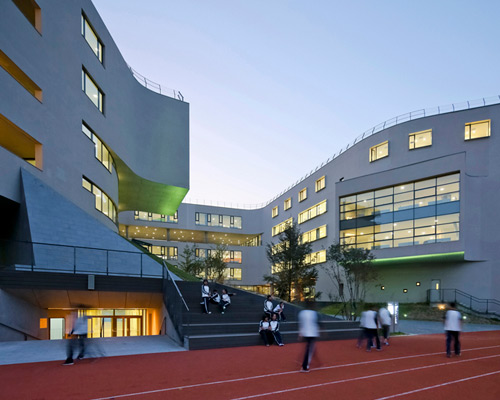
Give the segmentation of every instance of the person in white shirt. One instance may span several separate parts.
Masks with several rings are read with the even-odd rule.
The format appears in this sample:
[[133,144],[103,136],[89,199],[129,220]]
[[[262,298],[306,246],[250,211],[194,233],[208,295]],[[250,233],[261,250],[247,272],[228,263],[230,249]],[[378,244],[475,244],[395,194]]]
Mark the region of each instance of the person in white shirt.
[[270,324],[271,332],[275,342],[280,346],[284,346],[283,341],[281,335],[279,331],[279,325],[280,325],[277,319],[277,314],[273,314]]
[[299,325],[299,337],[303,339],[306,343],[306,345],[301,372],[309,372],[310,365],[315,349],[315,343],[319,335],[318,315],[313,309],[313,303],[309,301],[306,304],[306,310],[300,311],[298,315]]
[[278,321],[286,322],[286,318],[284,312],[284,302],[282,301],[273,309],[273,313],[277,314],[278,318]]
[[271,328],[269,320],[269,316],[265,315],[259,324],[259,333],[266,347],[269,347],[270,343],[273,339],[272,337]]
[[366,319],[366,311],[362,311],[361,313],[360,320],[360,330],[357,343],[357,348],[361,348],[362,346],[363,341],[367,338]]
[[365,316],[366,314],[366,319],[365,324],[367,335],[367,347],[365,351],[370,352],[373,345],[373,338],[375,338],[376,342],[377,351],[381,351],[381,347],[380,340],[378,334],[378,329],[377,312],[373,310],[367,310]]
[[231,301],[230,296],[232,296],[236,294],[234,293],[228,293],[226,289],[222,289],[222,296],[220,304],[221,308],[221,312],[223,315],[227,307],[231,305]]
[[451,344],[452,338],[454,341],[454,351],[456,356],[461,356],[461,347],[459,338],[462,327],[462,318],[461,313],[457,311],[455,302],[451,302],[449,310],[446,312],[444,324],[444,328],[446,335],[446,353],[448,358],[451,357]]
[[208,314],[212,314],[209,310],[210,290],[207,279],[204,279],[201,288],[202,301],[201,303],[203,306],[203,312],[207,313]]
[[[74,365],[73,357],[74,351],[77,346],[79,348],[78,357],[76,358],[80,359],[84,358],[85,354],[87,337],[88,331],[88,317],[82,309],[80,312],[74,312],[72,316],[74,320],[73,328],[69,334],[73,337],[68,341],[67,348],[67,357],[63,365]],[[78,306],[81,308],[86,307],[83,305]]]
[[385,345],[389,345],[388,339],[389,337],[390,328],[392,320],[391,315],[387,309],[388,308],[382,307],[381,307],[378,312],[378,319],[380,324],[382,328],[382,332],[384,337],[384,343]]
[[272,295],[268,295],[264,303],[264,314],[268,316],[269,318],[270,319],[273,313],[274,306],[273,305],[272,299]]

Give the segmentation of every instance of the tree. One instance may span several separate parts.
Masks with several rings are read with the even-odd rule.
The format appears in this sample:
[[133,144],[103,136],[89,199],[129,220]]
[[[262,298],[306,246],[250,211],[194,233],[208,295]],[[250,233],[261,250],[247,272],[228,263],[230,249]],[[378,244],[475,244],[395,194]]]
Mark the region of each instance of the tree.
[[338,298],[342,304],[342,313],[347,320],[356,319],[360,311],[360,304],[364,303],[367,287],[371,282],[375,282],[378,278],[378,273],[372,263],[374,257],[370,250],[358,248],[347,248],[337,243],[330,246],[327,250],[327,263],[322,267],[331,279],[337,290]]
[[[288,301],[297,300],[302,300],[304,297],[304,290],[315,285],[318,273],[314,265],[306,261],[307,257],[311,252],[311,244],[302,242],[301,233],[296,224],[290,224],[279,236],[279,243],[275,244],[273,243],[267,244],[266,249],[267,258],[271,263],[273,269],[271,275],[265,275],[264,280],[272,285],[272,286],[278,293],[279,297]],[[295,296],[291,295],[295,288]]]
[[225,274],[227,265],[224,261],[224,257],[227,250],[227,246],[218,244],[215,249],[211,249],[210,255],[205,258],[203,265],[205,273],[205,277],[208,277],[219,283],[224,283]]
[[191,246],[186,246],[183,251],[180,257],[182,258],[178,264],[179,268],[192,275],[200,277],[204,271],[204,265],[203,261],[196,257],[196,247],[194,244]]

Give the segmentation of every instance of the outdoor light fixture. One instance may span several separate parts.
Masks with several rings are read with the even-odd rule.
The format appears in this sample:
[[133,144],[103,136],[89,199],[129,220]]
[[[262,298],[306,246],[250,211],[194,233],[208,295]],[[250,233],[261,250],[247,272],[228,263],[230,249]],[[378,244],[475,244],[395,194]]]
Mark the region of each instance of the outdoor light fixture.
[[385,286],[381,286],[381,290],[385,290]]
[[407,293],[408,291],[408,289],[403,289],[403,293]]
[[422,284],[420,282],[416,282],[416,286],[420,286]]

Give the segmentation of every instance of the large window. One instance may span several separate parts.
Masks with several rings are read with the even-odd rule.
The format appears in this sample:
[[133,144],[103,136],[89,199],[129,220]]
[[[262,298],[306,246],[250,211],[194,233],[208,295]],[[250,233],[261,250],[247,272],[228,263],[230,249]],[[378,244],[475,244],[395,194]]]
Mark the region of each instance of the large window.
[[317,192],[325,188],[326,186],[326,180],[325,176],[324,176],[315,181],[315,191]]
[[389,154],[389,143],[390,142],[386,141],[370,148],[369,159],[370,162],[372,162],[388,156]]
[[212,214],[196,212],[195,215],[195,224],[198,225],[217,227],[229,228],[234,229],[242,229],[242,217],[217,214]]
[[469,140],[481,138],[490,136],[490,120],[486,120],[480,121],[465,124],[465,140]]
[[103,103],[104,95],[97,85],[94,81],[84,69],[82,69],[82,89],[83,91],[99,110],[102,114],[103,110]]
[[423,131],[422,131],[409,134],[409,149],[412,150],[418,148],[430,146],[432,145],[432,129],[429,130]]
[[395,186],[357,194],[340,198],[340,236],[341,244],[346,246],[370,249],[390,248],[459,240],[460,200],[460,173],[453,174],[402,184]]
[[324,225],[320,227],[309,231],[302,234],[301,239],[302,243],[314,242],[314,241],[318,240],[327,236],[327,227],[328,226]]
[[299,212],[298,221],[299,224],[303,223],[324,213],[326,213],[327,209],[327,207],[326,200],[323,200],[323,201],[304,211],[300,213]]
[[95,199],[95,208],[116,223],[117,221],[117,217],[116,206],[106,193],[97,186],[88,180],[84,177],[82,177],[82,186],[87,190],[94,195]]
[[272,236],[275,236],[283,232],[287,227],[292,225],[293,221],[293,218],[290,218],[286,220],[277,225],[272,228]]
[[112,173],[114,161],[112,156],[109,150],[93,131],[82,121],[82,131],[88,138],[94,142],[95,148],[95,156],[102,164],[108,171]]
[[103,47],[102,43],[97,35],[94,30],[89,23],[86,17],[82,13],[81,22],[81,33],[98,59],[102,64],[103,60]]
[[178,215],[177,210],[173,216],[170,216],[162,214],[155,213],[151,213],[140,211],[134,211],[134,219],[137,220],[150,221],[157,222],[178,223]]

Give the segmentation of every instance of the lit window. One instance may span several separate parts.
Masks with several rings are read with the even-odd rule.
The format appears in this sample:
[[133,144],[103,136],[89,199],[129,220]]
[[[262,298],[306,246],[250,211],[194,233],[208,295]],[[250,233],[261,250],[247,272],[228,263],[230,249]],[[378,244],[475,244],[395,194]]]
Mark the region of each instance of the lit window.
[[304,243],[312,242],[318,240],[327,236],[327,227],[328,226],[324,225],[320,227],[304,233],[301,237],[301,242]]
[[387,141],[370,148],[369,159],[370,162],[372,162],[388,156],[389,154],[389,142]]
[[276,218],[274,217],[278,216],[278,206],[275,206],[272,210],[272,218]]
[[291,208],[292,206],[292,200],[293,199],[289,198],[284,201],[284,210],[287,210]]
[[321,250],[317,252],[316,252],[306,255],[305,260],[305,264],[310,264],[312,265],[326,262],[326,250]]
[[432,144],[432,130],[425,130],[427,131],[422,131],[414,133],[409,134],[409,148],[410,150],[423,147],[431,146]]
[[485,121],[480,121],[469,123],[465,125],[465,140],[469,140],[481,138],[490,136],[490,120],[483,120]]
[[217,214],[203,213],[195,212],[195,225],[203,225],[215,227],[221,227],[235,229],[242,229],[242,217],[238,216],[221,215]]
[[103,100],[104,96],[102,92],[86,71],[82,69],[82,89],[87,96],[95,105],[102,114],[103,111]]
[[13,0],[14,3],[28,20],[32,25],[40,34],[42,33],[41,18],[41,10],[37,3],[33,0]]
[[293,221],[293,218],[290,218],[286,220],[277,225],[272,228],[272,236],[275,236],[283,232],[287,227],[292,225]]
[[94,142],[95,150],[95,156],[109,172],[112,172],[113,168],[114,161],[112,156],[108,148],[104,144],[90,128],[82,121],[82,132],[90,139]]
[[324,176],[315,181],[315,191],[317,192],[325,188],[326,186],[326,181],[325,176]]
[[305,200],[306,198],[307,200],[307,188],[302,189],[299,193],[298,198],[299,202],[301,202]]
[[85,16],[82,13],[81,22],[81,33],[87,42],[94,53],[101,63],[103,62],[103,47],[102,43],[89,23]]
[[300,224],[305,222],[322,214],[326,213],[327,209],[327,207],[326,200],[323,200],[323,201],[306,210],[302,211],[304,212],[299,213],[298,219],[298,223]]
[[116,223],[117,215],[116,210],[116,206],[106,193],[101,190],[101,189],[91,182],[84,177],[82,177],[82,187],[84,188],[94,195],[95,199],[95,208]]

